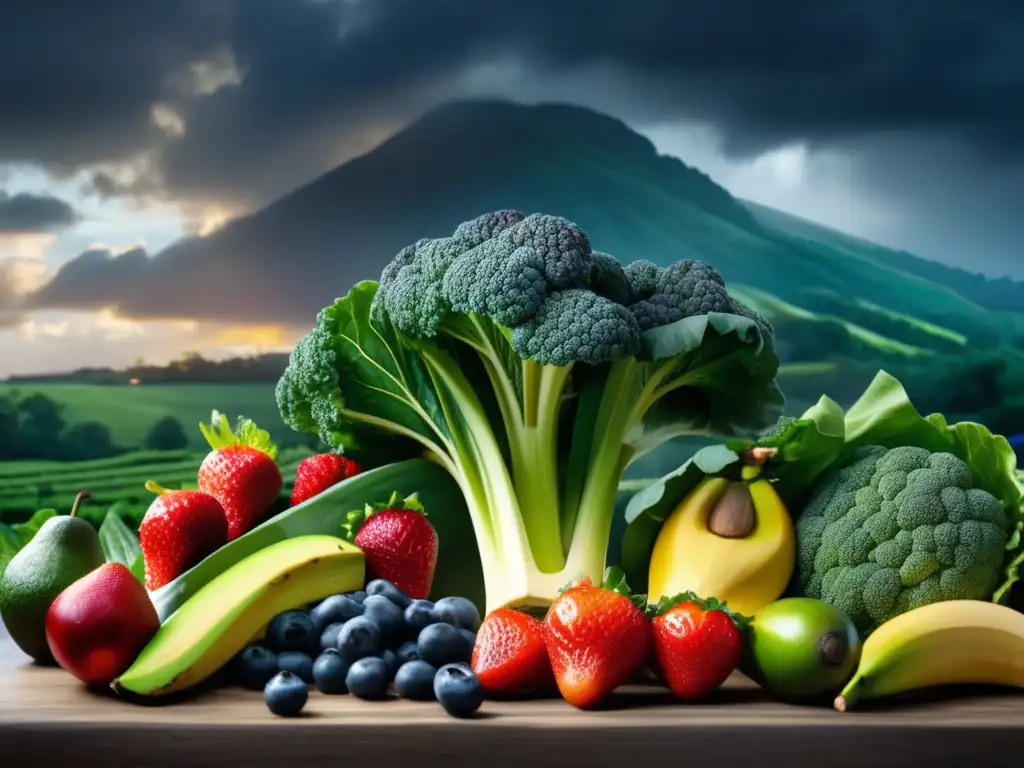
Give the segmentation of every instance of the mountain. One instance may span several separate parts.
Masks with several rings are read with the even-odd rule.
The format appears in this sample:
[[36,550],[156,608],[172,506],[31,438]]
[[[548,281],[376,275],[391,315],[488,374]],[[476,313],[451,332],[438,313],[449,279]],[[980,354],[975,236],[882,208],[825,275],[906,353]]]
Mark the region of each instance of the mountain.
[[[211,307],[239,319],[311,324],[317,311],[360,279],[374,278],[400,248],[422,237],[448,235],[458,223],[485,211],[506,208],[553,213],[572,219],[587,231],[595,248],[627,261],[644,258],[663,264],[688,257],[708,260],[720,270],[731,289],[775,321],[787,392],[797,408],[826,392],[848,403],[881,366],[914,383],[912,393],[925,407],[994,418],[991,408],[1003,408],[1024,427],[1024,403],[1012,399],[1024,377],[1024,283],[990,280],[865,241],[735,197],[704,174],[677,159],[658,154],[653,144],[620,121],[584,108],[555,104],[529,106],[497,101],[467,101],[438,107],[364,156],[349,161],[257,212],[233,222],[208,237],[181,241],[154,258],[131,261],[139,279],[123,288],[122,306],[144,313],[166,313],[164,295],[184,303],[200,287],[217,302],[198,300],[178,306],[200,318]],[[74,292],[86,293],[79,278]]]

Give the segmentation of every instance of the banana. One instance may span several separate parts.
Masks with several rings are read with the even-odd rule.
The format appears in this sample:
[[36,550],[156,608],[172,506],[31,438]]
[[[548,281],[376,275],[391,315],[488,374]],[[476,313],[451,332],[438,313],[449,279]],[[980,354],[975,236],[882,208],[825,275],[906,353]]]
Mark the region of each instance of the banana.
[[778,598],[787,589],[795,564],[795,532],[789,513],[771,483],[760,477],[759,467],[744,467],[744,481],[736,482],[720,477],[706,477],[667,518],[656,540],[650,563],[648,591],[651,601],[688,591],[703,597],[713,597],[726,602],[732,610],[749,615]]
[[865,640],[857,671],[834,703],[835,709],[845,711],[861,700],[886,696],[930,687],[957,684],[988,684],[1024,687],[1024,615],[1008,607],[985,601],[955,600],[936,603],[917,608],[884,623]]
[[186,690],[206,679],[222,667],[260,632],[275,615],[333,594],[362,588],[365,576],[364,556],[361,550],[337,537],[325,535],[306,535],[280,541],[246,557],[211,580],[190,598],[163,624],[132,665],[112,686],[117,693],[147,697],[158,697]]

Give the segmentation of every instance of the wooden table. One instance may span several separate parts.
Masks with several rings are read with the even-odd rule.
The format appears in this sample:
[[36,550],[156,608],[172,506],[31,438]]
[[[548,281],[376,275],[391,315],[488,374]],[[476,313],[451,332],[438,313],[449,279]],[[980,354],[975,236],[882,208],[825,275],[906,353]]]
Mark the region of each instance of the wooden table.
[[424,765],[477,766],[481,768],[614,765],[620,768],[641,768],[638,759],[661,761],[652,765],[690,766],[733,765],[742,760],[768,768],[803,765],[831,768],[859,765],[975,766],[1020,765],[1024,757],[1024,696],[996,690],[906,700],[899,705],[840,714],[827,708],[795,707],[773,702],[738,673],[708,704],[682,705],[657,688],[629,687],[616,693],[613,704],[602,711],[581,712],[556,699],[526,702],[486,702],[477,718],[461,722],[446,715],[437,704],[392,700],[376,703],[312,692],[304,716],[294,720],[273,717],[258,694],[222,686],[173,706],[143,707],[87,691],[63,670],[30,666],[8,638],[0,637],[0,765],[151,766],[246,766],[291,763],[295,766],[416,765],[431,757]]

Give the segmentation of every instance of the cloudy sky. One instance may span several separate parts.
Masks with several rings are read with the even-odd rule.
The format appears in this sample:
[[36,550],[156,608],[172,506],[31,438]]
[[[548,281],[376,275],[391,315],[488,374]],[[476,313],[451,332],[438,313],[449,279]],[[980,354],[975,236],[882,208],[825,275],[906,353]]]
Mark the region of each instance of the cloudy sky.
[[34,311],[31,300],[61,265],[86,253],[79,267],[120,254],[141,260],[187,235],[204,235],[373,146],[440,101],[470,96],[581,103],[619,117],[654,141],[660,150],[701,168],[734,193],[891,245],[988,274],[1024,277],[1024,3],[1016,0],[637,0],[136,0],[0,0],[0,375],[146,360],[163,361],[188,348],[213,355],[285,348],[300,329],[224,317],[198,321],[187,316],[141,321],[109,309],[75,312],[60,306]]

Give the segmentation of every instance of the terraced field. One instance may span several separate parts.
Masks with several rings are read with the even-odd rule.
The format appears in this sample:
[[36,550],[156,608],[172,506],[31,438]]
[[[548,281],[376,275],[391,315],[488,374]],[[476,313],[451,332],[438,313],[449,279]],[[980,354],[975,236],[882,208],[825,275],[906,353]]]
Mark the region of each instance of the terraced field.
[[[0,522],[10,524],[26,521],[36,510],[50,508],[63,511],[69,509],[78,491],[89,491],[90,499],[79,511],[84,517],[98,523],[110,507],[116,504],[120,515],[128,521],[137,524],[153,497],[144,487],[147,480],[152,480],[169,489],[195,485],[198,468],[206,453],[185,451],[141,451],[107,459],[70,463],[48,462],[8,462],[0,464]],[[286,491],[290,489],[296,466],[309,451],[300,447],[283,450],[279,458]]]

